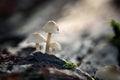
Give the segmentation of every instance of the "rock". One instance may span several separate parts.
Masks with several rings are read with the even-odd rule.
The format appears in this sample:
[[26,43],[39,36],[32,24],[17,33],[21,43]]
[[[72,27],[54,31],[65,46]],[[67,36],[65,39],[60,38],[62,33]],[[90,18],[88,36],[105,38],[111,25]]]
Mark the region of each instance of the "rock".
[[82,80],[82,78],[81,78],[76,74],[72,71],[68,70],[61,70],[50,68],[45,68],[47,69],[43,69],[43,73],[46,77],[47,75],[46,80]]
[[[38,64],[42,63],[51,65],[55,65],[53,66],[59,69],[63,69],[63,66],[65,63],[66,62],[57,57],[53,55],[46,54],[39,52],[35,52],[37,53],[33,53],[32,57],[31,55],[24,58],[26,61],[24,64],[33,64],[38,63],[36,64],[40,63]],[[46,65],[46,67],[47,67],[47,66]]]
[[5,73],[0,73],[0,80],[23,80],[21,75],[18,73],[7,74]]
[[118,66],[118,61],[117,60],[118,54],[117,50],[114,46],[110,46],[112,45],[106,42],[102,42],[104,41],[100,42],[99,43],[94,49],[93,54],[87,55],[82,61],[81,66],[80,64],[79,68],[93,76],[94,76],[97,70],[107,65],[114,65]]
[[34,70],[35,69],[36,70],[41,68],[48,67],[55,67],[59,69],[66,69],[63,67],[66,63],[66,62],[59,58],[53,55],[45,54],[44,54],[40,52],[35,52],[37,53],[33,53],[33,55],[29,55],[26,57],[21,57],[13,55],[8,54],[10,55],[5,54],[7,55],[3,54],[1,54],[0,59],[0,64],[1,64],[5,65],[3,64],[8,65],[8,68],[10,64],[12,66],[19,65],[27,65],[32,64]]
[[16,55],[4,54],[1,53],[0,56],[0,64],[13,65],[19,65],[32,64],[36,66],[40,66],[38,65],[49,67],[49,66],[53,66],[60,69],[64,69],[63,65],[67,64],[66,63],[66,62],[59,58],[53,55],[46,54],[39,52],[35,52],[37,53],[31,53],[34,55],[28,55],[25,57],[20,57]]
[[20,47],[21,49],[20,50],[16,52],[18,56],[23,57],[28,57],[26,56],[31,55],[29,54],[35,51],[35,47],[29,46],[27,47],[22,48],[24,47]]
[[6,80],[12,79],[13,80],[27,80],[25,79],[30,80],[91,80],[86,78],[88,77],[82,76],[85,74],[81,75],[80,75],[73,71],[69,70],[61,70],[53,68],[44,68],[35,72],[29,71],[30,70],[23,72],[19,73],[15,73],[15,72],[10,74],[6,73],[1,73],[0,71],[0,79],[3,80],[3,78]]
[[54,55],[46,54],[42,54],[44,53],[36,52],[38,53],[34,53],[34,57],[39,61],[48,61],[52,63],[56,63],[60,65],[61,65],[65,64],[65,62],[59,58]]
[[100,69],[96,72],[95,77],[101,80],[101,79],[104,80],[120,80],[120,70],[117,70],[119,69],[115,66],[106,66]]
[[[78,69],[69,69],[69,70],[64,67],[63,67],[66,63],[65,61],[53,55],[41,53],[42,52],[34,52],[36,53],[31,53],[34,55],[29,55],[25,57],[12,56],[9,54],[3,61],[1,60],[2,65],[0,65],[0,79],[2,80],[5,76],[5,80],[10,80],[8,79],[17,80],[27,80],[25,79],[30,80],[38,80],[36,79],[41,80],[90,80],[91,78],[91,76],[84,72]],[[12,64],[9,63],[9,61],[12,61]],[[2,58],[1,55],[0,57]],[[12,77],[15,76],[17,77]]]

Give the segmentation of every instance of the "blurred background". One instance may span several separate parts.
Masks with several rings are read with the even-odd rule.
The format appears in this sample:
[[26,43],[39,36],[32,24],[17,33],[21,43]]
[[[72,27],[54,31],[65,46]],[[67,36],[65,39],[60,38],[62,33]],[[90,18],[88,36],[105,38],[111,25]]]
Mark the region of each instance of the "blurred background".
[[114,19],[120,21],[120,15],[119,17],[120,11],[120,1],[118,0],[0,0],[0,50],[2,50],[5,48],[12,47],[14,52],[16,48],[24,46],[26,38],[34,32],[39,32],[43,34],[44,36],[48,35],[42,31],[42,28],[45,23],[49,20],[54,20],[58,25],[60,30],[59,34],[52,35],[52,40],[58,41],[61,45],[63,50],[58,52],[55,54],[61,58],[64,58],[71,61],[81,65],[80,66],[81,69],[86,70],[86,66],[88,70],[90,65],[86,65],[89,63],[92,64],[93,67],[98,68],[105,65],[118,65],[117,57],[118,55],[117,49],[112,45],[108,42],[107,43],[106,38],[112,38],[114,34],[112,28],[108,25],[109,19]]

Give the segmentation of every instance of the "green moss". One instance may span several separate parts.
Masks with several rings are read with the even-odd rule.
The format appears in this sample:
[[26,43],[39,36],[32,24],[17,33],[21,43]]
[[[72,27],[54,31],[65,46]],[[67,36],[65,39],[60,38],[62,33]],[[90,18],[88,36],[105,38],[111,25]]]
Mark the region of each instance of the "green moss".
[[68,61],[64,60],[66,64],[62,66],[65,68],[68,69],[76,69],[78,66],[70,61]]
[[119,33],[120,35],[120,23],[112,19],[111,18],[110,22],[109,22],[115,33],[115,36],[120,36]]
[[111,27],[112,27],[115,34],[115,36],[109,41],[119,48],[120,46],[120,22],[116,21],[112,19],[111,19],[109,23],[110,23]]

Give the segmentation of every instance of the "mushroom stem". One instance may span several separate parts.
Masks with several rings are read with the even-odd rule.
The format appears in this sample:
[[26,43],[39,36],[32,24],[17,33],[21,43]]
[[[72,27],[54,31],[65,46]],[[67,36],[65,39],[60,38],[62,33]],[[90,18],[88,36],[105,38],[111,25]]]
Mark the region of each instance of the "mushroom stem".
[[36,43],[36,51],[35,49],[36,52],[40,51],[40,47],[39,43]]
[[49,53],[49,48],[51,36],[53,34],[49,33],[48,34],[46,44],[46,48],[45,53]]

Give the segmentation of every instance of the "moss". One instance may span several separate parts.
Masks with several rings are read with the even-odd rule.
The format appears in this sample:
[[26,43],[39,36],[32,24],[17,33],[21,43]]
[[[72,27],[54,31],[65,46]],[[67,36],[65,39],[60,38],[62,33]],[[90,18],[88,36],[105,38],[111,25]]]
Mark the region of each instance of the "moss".
[[120,46],[120,22],[116,21],[112,19],[110,21],[111,28],[112,27],[115,34],[116,35],[112,38],[111,42],[116,46],[119,48]]
[[115,36],[120,36],[120,23],[112,19],[111,19],[109,23],[113,29],[115,33]]
[[78,66],[70,61],[63,60],[65,61],[65,65],[63,65],[64,68],[69,69],[76,69]]

